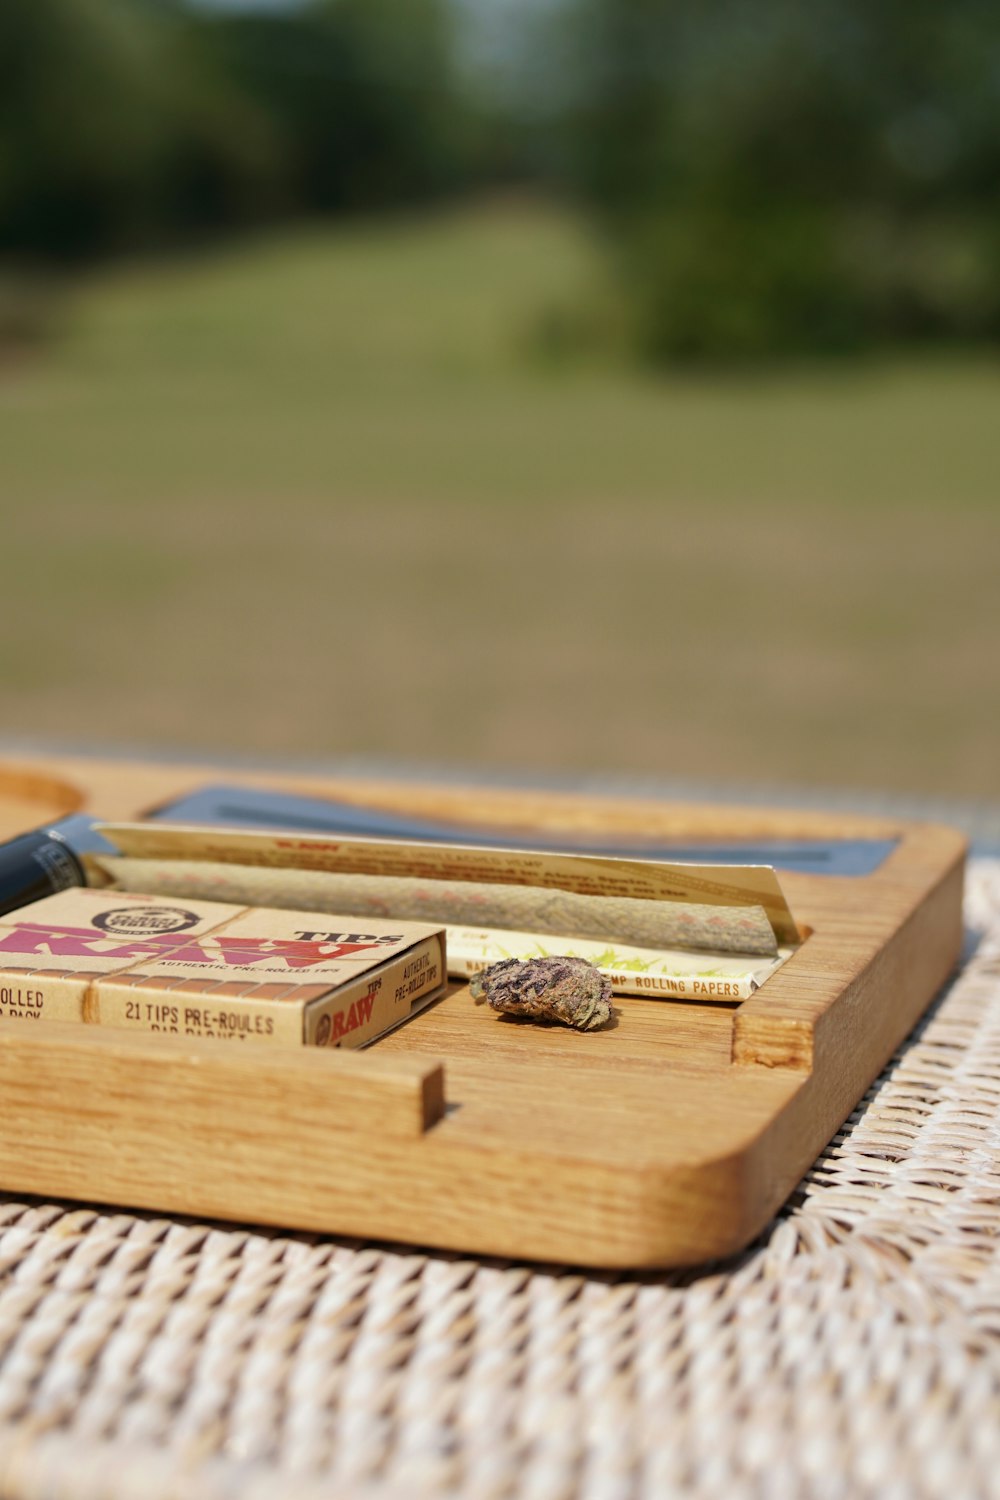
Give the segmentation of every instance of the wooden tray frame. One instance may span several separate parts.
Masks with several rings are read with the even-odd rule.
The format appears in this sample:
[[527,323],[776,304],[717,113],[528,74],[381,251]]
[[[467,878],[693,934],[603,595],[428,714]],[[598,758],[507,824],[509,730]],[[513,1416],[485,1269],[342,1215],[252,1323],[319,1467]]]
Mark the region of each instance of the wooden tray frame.
[[0,1187],[5,1190],[544,1261],[623,1268],[692,1264],[734,1253],[760,1231],[862,1095],[953,969],[960,950],[965,840],[951,829],[896,820],[511,791],[235,773],[214,768],[46,756],[19,765],[0,761],[0,838],[77,808],[124,819],[211,781],[227,780],[373,803],[418,815],[475,820],[503,828],[645,833],[681,839],[890,838],[899,842],[878,871],[863,877],[781,876],[795,915],[810,933],[802,947],[756,996],[736,1006],[621,999],[614,1029],[586,1035],[510,1022],[474,1005],[464,985],[452,984],[444,1000],[365,1052],[272,1052],[190,1039],[0,1020]]

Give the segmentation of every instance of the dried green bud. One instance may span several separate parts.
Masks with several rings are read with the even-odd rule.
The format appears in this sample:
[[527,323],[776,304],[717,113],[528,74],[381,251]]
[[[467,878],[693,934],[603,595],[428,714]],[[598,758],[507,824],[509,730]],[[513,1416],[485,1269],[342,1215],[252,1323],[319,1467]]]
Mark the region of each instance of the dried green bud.
[[610,1020],[612,988],[611,981],[585,959],[566,956],[550,956],[523,961],[508,959],[495,963],[474,977],[469,988],[475,1000],[484,998],[495,1011],[540,1020],[553,1020],[580,1030],[596,1029]]

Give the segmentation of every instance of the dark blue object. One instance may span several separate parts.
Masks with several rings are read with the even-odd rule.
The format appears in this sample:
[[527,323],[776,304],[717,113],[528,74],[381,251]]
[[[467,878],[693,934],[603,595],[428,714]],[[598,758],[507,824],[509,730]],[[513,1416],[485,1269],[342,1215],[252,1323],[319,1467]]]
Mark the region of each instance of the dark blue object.
[[67,888],[87,884],[80,855],[93,851],[115,852],[114,846],[95,831],[95,819],[85,814],[77,814],[45,827],[17,837],[0,846],[0,916]]

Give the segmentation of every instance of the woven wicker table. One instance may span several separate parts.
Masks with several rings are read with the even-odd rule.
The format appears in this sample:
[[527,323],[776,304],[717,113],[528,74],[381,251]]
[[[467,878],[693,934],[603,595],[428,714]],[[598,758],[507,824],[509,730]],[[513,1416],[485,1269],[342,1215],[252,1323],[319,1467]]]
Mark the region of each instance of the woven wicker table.
[[692,1496],[943,1497],[1000,1495],[1000,860],[979,858],[969,865],[965,965],[755,1246],[736,1261],[693,1272],[648,1275],[588,1274],[319,1238],[0,1198],[0,1493],[22,1500],[249,1500],[286,1495],[386,1500],[460,1496],[481,1500]]

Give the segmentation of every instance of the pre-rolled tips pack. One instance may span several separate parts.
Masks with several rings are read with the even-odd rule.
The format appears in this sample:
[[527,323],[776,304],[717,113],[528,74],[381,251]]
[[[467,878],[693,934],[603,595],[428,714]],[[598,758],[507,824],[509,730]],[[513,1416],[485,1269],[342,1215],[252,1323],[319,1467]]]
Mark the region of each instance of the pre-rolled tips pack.
[[120,892],[78,889],[62,891],[0,919],[0,1016],[21,1018],[27,1026],[56,1020],[277,1045],[361,1046],[402,1022],[442,993],[446,975],[445,930],[423,923],[319,916],[315,913],[243,907],[201,900],[176,901]]

